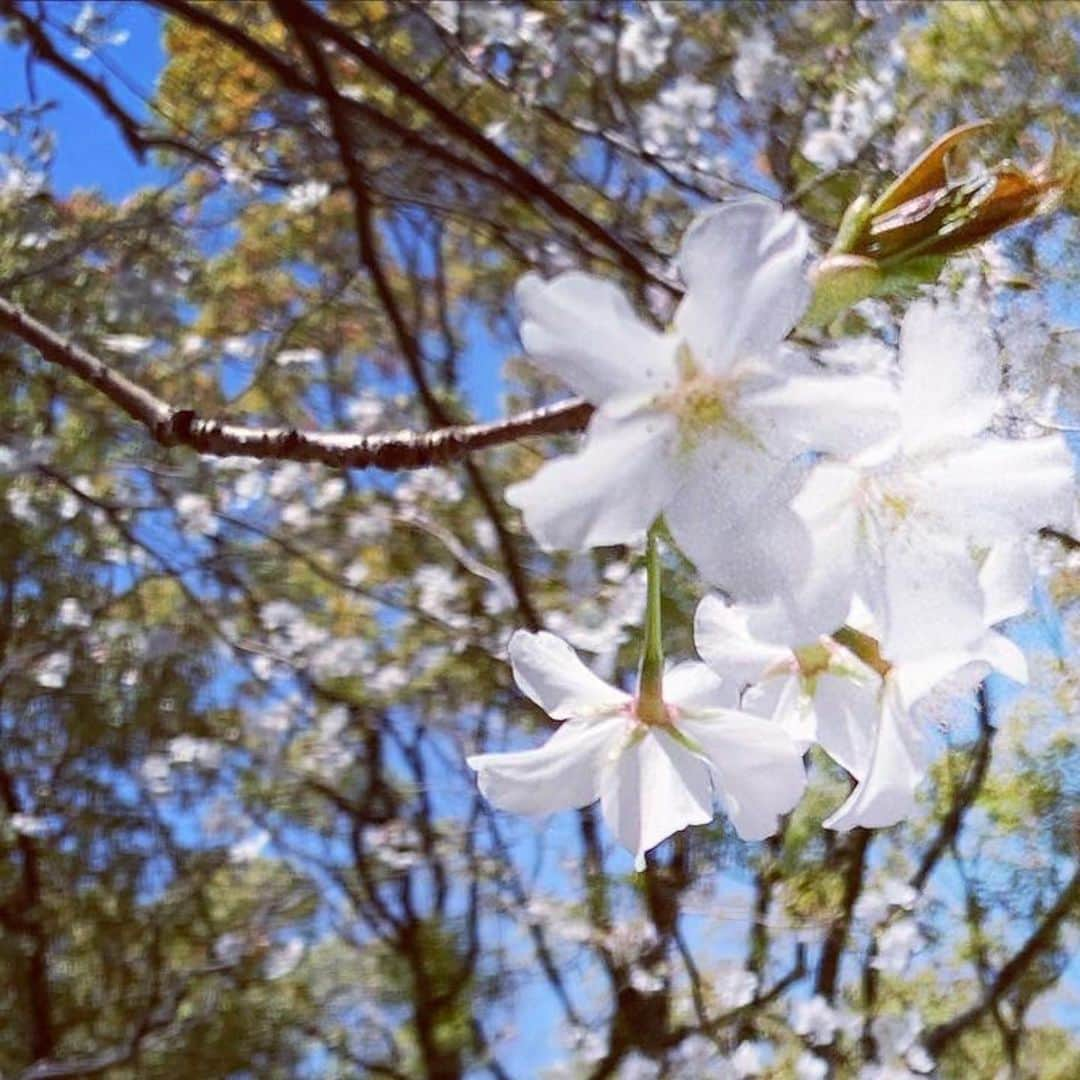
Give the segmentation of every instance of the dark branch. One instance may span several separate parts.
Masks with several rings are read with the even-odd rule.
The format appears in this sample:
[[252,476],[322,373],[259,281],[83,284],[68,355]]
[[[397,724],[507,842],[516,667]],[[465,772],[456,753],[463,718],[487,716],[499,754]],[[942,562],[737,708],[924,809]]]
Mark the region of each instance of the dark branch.
[[[214,35],[253,60],[273,76],[288,90],[295,93],[318,97],[318,88],[283,55],[250,37],[238,26],[219,18],[206,7],[189,4],[182,0],[151,0],[155,5]],[[496,186],[512,194],[517,194],[511,183],[504,177],[485,169],[476,162],[432,141],[366,102],[345,98],[343,106],[360,125],[380,129],[400,145],[483,183]],[[179,145],[175,149],[186,150],[185,145]]]
[[639,280],[654,282],[676,296],[682,291],[649,270],[641,258],[607,228],[575,206],[408,74],[397,67],[385,56],[318,11],[303,3],[289,1],[288,7],[292,24],[302,23],[350,54],[402,96],[415,102],[439,123],[446,132],[460,140],[512,182],[520,197],[540,203],[606,249],[626,271]]
[[491,423],[446,426],[427,432],[405,431],[368,435],[243,426],[201,417],[194,410],[172,406],[79,346],[51,330],[11,302],[0,297],[0,329],[8,331],[36,349],[45,360],[64,368],[103,394],[146,429],[163,446],[181,445],[208,455],[320,463],[337,468],[404,470],[459,461],[474,451],[534,436],[581,431],[594,411],[589,403],[573,399]]
[[[327,110],[340,161],[347,180],[353,204],[354,227],[360,263],[370,278],[374,292],[389,323],[398,350],[402,356],[421,402],[431,422],[442,427],[452,423],[451,416],[430,386],[425,366],[425,359],[418,335],[407,321],[384,266],[379,235],[367,177],[363,164],[356,153],[344,106],[347,100],[337,90],[328,66],[311,32],[307,19],[308,9],[296,0],[273,0],[274,9],[295,34],[314,74],[318,92]],[[528,583],[514,540],[503,518],[502,510],[479,466],[467,459],[464,463],[465,472],[494,530],[508,579],[524,624],[528,629],[537,630],[542,624],[531,598]]]
[[[399,93],[419,105],[451,135],[488,163],[488,168],[433,141],[364,102],[343,97],[341,108],[434,158],[496,186],[533,210],[542,207],[598,244],[608,257],[641,282],[653,282],[677,297],[682,290],[651,271],[640,258],[609,229],[579,209],[486,136],[370,46],[356,39],[346,30],[306,5],[288,4],[286,22],[294,31],[301,25],[338,44]],[[248,55],[293,91],[323,97],[320,89],[281,54],[248,36],[240,26],[221,19],[205,6],[182,0],[152,0],[155,6],[213,34]]]
[[924,1041],[929,1052],[936,1058],[948,1044],[994,1009],[997,1004],[1016,984],[1036,960],[1054,946],[1059,929],[1066,919],[1080,915],[1080,868],[1078,868],[1053,905],[1045,914],[1038,925],[1019,950],[1001,969],[977,1002],[954,1018],[931,1029]]
[[1080,540],[1068,533],[1061,530],[1049,527],[1044,527],[1039,530],[1039,535],[1047,539],[1053,539],[1063,546],[1066,550],[1071,551],[1080,550]]
[[991,753],[996,730],[991,721],[991,707],[985,681],[980,686],[978,693],[978,711],[979,733],[972,756],[971,765],[962,782],[956,790],[951,804],[934,837],[924,854],[909,884],[920,893],[943,855],[955,841],[960,831],[964,817],[976,799],[983,785],[991,758]]
[[824,943],[819,961],[814,993],[820,994],[830,1003],[835,999],[841,962],[847,942],[855,906],[863,887],[867,853],[873,834],[871,830],[859,828],[848,834],[845,844],[847,863],[843,881],[843,897],[840,911],[833,921]]
[[145,134],[139,121],[120,105],[103,81],[92,76],[79,66],[60,53],[38,22],[11,0],[0,0],[0,15],[13,19],[25,34],[33,52],[38,58],[75,83],[95,100],[102,110],[117,126],[127,146],[140,162],[144,160],[147,150],[153,147],[168,147],[199,155],[212,162],[211,158],[194,148],[167,137],[151,136]]

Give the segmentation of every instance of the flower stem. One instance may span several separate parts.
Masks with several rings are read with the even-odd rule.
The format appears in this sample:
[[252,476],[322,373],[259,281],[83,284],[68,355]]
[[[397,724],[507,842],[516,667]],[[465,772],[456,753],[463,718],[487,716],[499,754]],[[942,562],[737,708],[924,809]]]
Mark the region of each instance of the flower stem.
[[661,602],[661,565],[657,537],[659,523],[654,523],[648,532],[646,554],[647,596],[643,648],[639,676],[637,713],[640,720],[650,724],[664,724],[667,720],[662,693],[663,656]]

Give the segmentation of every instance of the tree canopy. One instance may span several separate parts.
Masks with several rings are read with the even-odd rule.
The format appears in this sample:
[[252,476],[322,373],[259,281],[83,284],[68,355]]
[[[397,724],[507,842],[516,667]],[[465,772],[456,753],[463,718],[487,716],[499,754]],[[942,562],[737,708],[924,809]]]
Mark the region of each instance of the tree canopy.
[[[556,632],[610,682],[628,686],[638,667],[646,602],[645,552],[632,543],[572,552],[544,550],[505,495],[549,458],[574,451],[594,409],[526,355],[514,288],[525,273],[588,272],[619,286],[642,321],[666,327],[684,290],[672,261],[695,214],[746,194],[766,196],[801,218],[813,248],[814,303],[791,339],[821,367],[874,372],[916,297],[960,297],[992,327],[1010,437],[1073,433],[1080,413],[1076,280],[1080,3],[886,0],[773,2],[154,0],[166,60],[152,87],[130,78],[125,5],[0,0],[4,63],[22,62],[21,97],[0,105],[0,1075],[15,1077],[748,1077],[1075,1077],[1080,1071],[1076,946],[1080,915],[1080,542],[1073,527],[1048,526],[1030,540],[1035,603],[1004,626],[1028,658],[1026,687],[994,675],[926,708],[932,754],[915,815],[887,829],[822,829],[853,786],[850,774],[814,747],[806,795],[769,839],[745,843],[724,815],[665,840],[637,873],[592,806],[538,821],[502,813],[481,795],[466,756],[536,746],[555,726],[515,686],[505,650],[514,630]],[[89,101],[159,181],[115,199],[92,186],[57,190],[52,104],[36,85],[47,70]],[[663,602],[665,652],[692,658],[694,610],[709,587],[667,537]],[[973,125],[911,169],[938,138]]]

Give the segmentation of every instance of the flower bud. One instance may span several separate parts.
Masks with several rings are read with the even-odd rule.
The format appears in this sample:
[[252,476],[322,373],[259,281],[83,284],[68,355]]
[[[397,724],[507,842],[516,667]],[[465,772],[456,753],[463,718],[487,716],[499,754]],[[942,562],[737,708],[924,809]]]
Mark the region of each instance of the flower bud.
[[812,325],[824,325],[863,298],[890,294],[935,279],[948,256],[974,246],[1003,229],[1053,208],[1067,184],[1059,158],[1046,159],[1029,171],[1007,161],[989,168],[980,166],[961,178],[956,175],[957,156],[964,141],[993,125],[988,121],[978,121],[955,128],[941,137],[873,202],[860,195],[845,213],[831,250],[813,272],[815,296],[806,320]]

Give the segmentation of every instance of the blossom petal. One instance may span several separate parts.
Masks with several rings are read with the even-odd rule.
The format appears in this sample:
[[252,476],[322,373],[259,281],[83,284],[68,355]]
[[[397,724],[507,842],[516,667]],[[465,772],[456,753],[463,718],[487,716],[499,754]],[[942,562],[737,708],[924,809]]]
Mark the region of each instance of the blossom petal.
[[724,203],[699,216],[684,236],[677,262],[688,291],[675,316],[676,329],[690,345],[700,365],[716,375],[726,372],[737,358],[768,352],[785,338],[806,307],[810,291],[802,268],[808,249],[808,236],[798,217],[767,198],[745,198]]
[[750,688],[742,697],[741,708],[756,715],[768,716],[785,730],[796,746],[799,753],[804,755],[817,738],[817,725],[811,697],[807,694],[800,677],[794,673],[785,678],[774,678]]
[[925,773],[925,756],[922,738],[913,720],[902,707],[894,688],[888,688],[883,696],[881,711],[868,768],[865,774],[845,803],[824,822],[826,828],[844,831],[857,827],[880,828],[891,826],[909,816],[915,809],[915,792]]
[[758,840],[773,834],[777,829],[779,816],[793,808],[801,796],[806,784],[805,770],[797,747],[778,723],[731,709],[716,717],[682,717],[678,726],[705,751],[713,772],[719,798],[739,835],[746,840]]
[[944,680],[966,671],[972,684],[980,683],[989,670],[994,670],[1021,684],[1028,682],[1028,666],[1025,654],[1013,641],[999,633],[988,631],[975,643],[963,649],[943,650],[897,665],[890,673],[889,679],[896,687],[902,706],[910,709]]
[[916,525],[909,528],[899,528],[885,541],[883,590],[879,599],[883,609],[876,612],[882,627],[882,655],[891,662],[912,659],[934,652],[962,647],[980,638],[986,627],[983,596],[978,579],[978,569],[965,541],[954,537],[928,533]]
[[546,631],[534,632],[519,630],[512,635],[508,648],[515,681],[520,690],[552,718],[561,720],[584,715],[594,715],[599,711],[615,709],[631,700],[629,695],[605,682],[589,670],[572,647],[560,638]]
[[1034,570],[1025,541],[1008,540],[996,543],[989,551],[979,572],[979,581],[984,593],[985,619],[989,626],[1024,613],[1031,605],[1034,576]]
[[1069,527],[1073,511],[1075,472],[1073,458],[1063,437],[1057,434],[1039,438],[1019,440],[987,438],[971,444],[969,449],[944,454],[921,469],[919,475],[924,488],[923,503],[951,530],[983,542],[989,539],[1015,537],[1045,526]]
[[687,661],[674,666],[663,674],[663,695],[665,702],[679,710],[704,710],[735,707],[738,702],[738,684],[732,680],[726,682],[702,662]]
[[660,392],[675,381],[674,340],[648,326],[638,318],[623,293],[615,285],[584,273],[568,271],[546,282],[536,274],[527,274],[519,281],[515,295],[523,314],[520,334],[527,353],[547,370],[565,381],[572,389],[597,405],[613,397],[636,391]]
[[810,532],[810,552],[808,564],[790,592],[780,594],[773,602],[751,610],[747,628],[758,639],[798,646],[814,641],[819,635],[831,633],[844,622],[849,613],[855,581],[860,522],[857,504],[859,472],[840,463],[821,463],[814,467],[791,506]]
[[675,434],[675,419],[653,411],[614,420],[594,417],[581,452],[548,462],[529,480],[509,487],[506,500],[523,511],[527,528],[545,549],[577,549],[639,541],[663,507],[675,483],[669,450]]
[[869,769],[873,750],[875,729],[878,721],[880,680],[867,671],[866,677],[839,676],[827,673],[818,677],[813,700],[816,723],[816,740],[830,757],[856,778],[863,778]]
[[668,527],[681,549],[709,582],[723,589],[743,603],[765,602],[789,587],[804,572],[810,556],[810,538],[805,526],[788,505],[803,475],[803,465],[769,458],[757,447],[737,437],[722,435],[710,439],[682,464],[685,482],[673,496],[665,511]]
[[635,855],[635,868],[644,869],[644,854],[668,837],[690,825],[707,823],[713,818],[713,803],[707,766],[695,755],[658,729],[652,729],[606,765],[600,784],[603,816],[621,844]]
[[810,449],[842,456],[852,455],[897,434],[900,420],[898,395],[888,380],[871,375],[818,376],[793,376],[778,385],[748,397],[747,408],[767,416],[773,425],[795,437]]
[[703,598],[696,609],[694,624],[694,640],[699,655],[717,674],[741,683],[758,682],[770,668],[776,670],[795,662],[791,649],[781,645],[762,642],[752,635],[748,625],[751,609],[725,604],[720,597],[710,594]]
[[597,720],[571,721],[563,725],[544,746],[532,750],[474,755],[467,758],[468,765],[478,773],[478,786],[485,798],[500,809],[523,814],[540,815],[589,805],[598,798],[603,763],[627,726],[626,717],[616,716]]
[[959,436],[971,436],[985,429],[998,407],[999,370],[996,352],[985,321],[973,312],[963,311],[951,305],[936,305],[929,301],[919,301],[909,308],[902,323],[900,339],[900,359],[902,370],[901,404],[904,448],[908,453],[949,442]]

